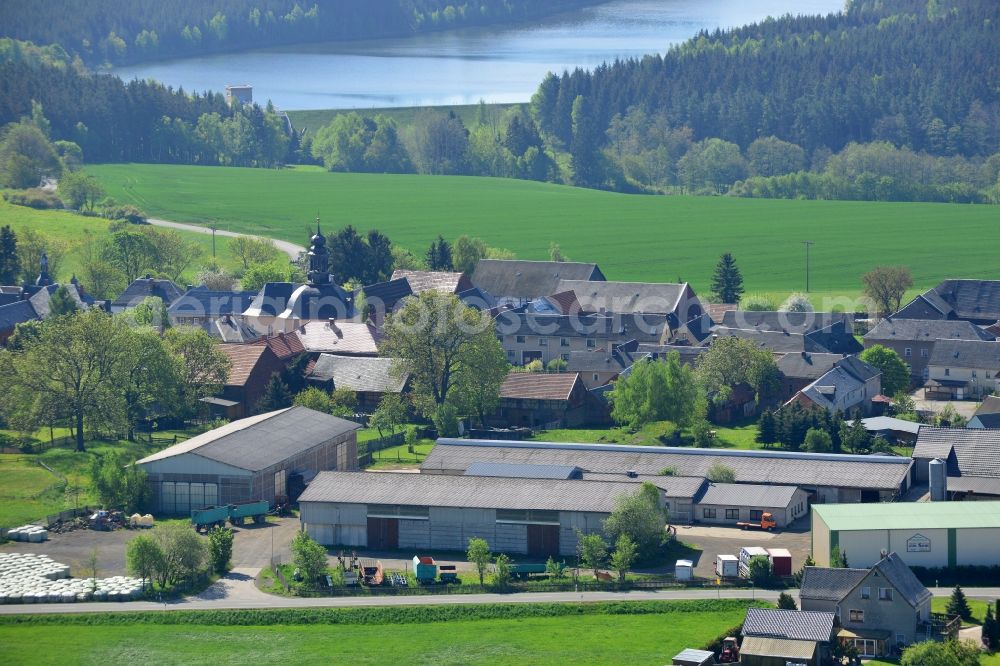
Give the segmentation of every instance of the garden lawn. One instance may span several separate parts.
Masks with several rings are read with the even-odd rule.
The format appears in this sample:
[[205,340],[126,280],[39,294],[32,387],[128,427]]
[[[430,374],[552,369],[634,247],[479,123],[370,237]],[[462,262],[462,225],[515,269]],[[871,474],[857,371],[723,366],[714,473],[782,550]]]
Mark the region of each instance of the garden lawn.
[[0,527],[16,527],[43,516],[63,510],[63,491],[61,479],[38,465],[33,456],[9,455],[1,455],[0,460]]
[[[982,624],[987,608],[993,604],[984,600],[971,598],[966,597],[972,613],[972,623],[967,621],[963,623],[967,626],[971,624],[977,625]],[[950,600],[948,597],[934,597],[932,600],[932,612],[937,613],[946,613],[948,604]]]
[[732,607],[728,610],[641,615],[586,615],[435,622],[407,624],[254,626],[142,625],[104,626],[0,626],[0,642],[11,659],[29,655],[31,664],[155,663],[160,664],[237,664],[252,663],[327,664],[390,664],[413,663],[454,664],[611,664],[664,664],[685,647],[702,647],[740,623],[745,615],[745,607]]
[[[675,429],[674,423],[664,421],[648,424],[638,431],[634,433],[623,427],[615,427],[603,429],[560,429],[541,431],[535,434],[533,439],[537,441],[579,443],[603,443],[648,446],[690,446],[694,444],[690,433],[684,431],[679,442],[673,440],[671,436]],[[755,421],[728,427],[711,425],[716,434],[712,447],[723,448],[754,449],[762,448],[755,440],[758,430],[757,425]]]
[[261,169],[131,164],[88,167],[115,199],[136,204],[153,216],[304,243],[317,212],[330,231],[349,223],[362,230],[376,228],[419,256],[439,233],[451,241],[463,234],[481,237],[488,245],[510,249],[521,259],[548,259],[549,243],[556,242],[571,260],[598,263],[608,279],[663,282],[686,281],[707,297],[712,272],[722,252],[733,251],[749,291],[782,294],[803,289],[805,278],[804,240],[811,240],[811,282],[816,308],[835,306],[820,299],[825,295],[857,296],[861,290],[860,276],[877,265],[906,265],[912,270],[916,289],[926,289],[946,278],[1000,279],[1000,236],[995,231],[998,208],[984,205],[746,199],[715,197],[629,195],[527,181],[474,177],[328,173],[319,168]]

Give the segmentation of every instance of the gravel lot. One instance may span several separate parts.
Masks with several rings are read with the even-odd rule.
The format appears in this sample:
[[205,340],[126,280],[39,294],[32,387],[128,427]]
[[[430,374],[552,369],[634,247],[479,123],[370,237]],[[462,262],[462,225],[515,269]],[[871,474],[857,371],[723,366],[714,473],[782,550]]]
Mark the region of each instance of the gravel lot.
[[795,522],[791,528],[777,532],[769,532],[757,530],[744,530],[726,527],[690,526],[678,526],[677,535],[681,541],[698,547],[702,553],[695,558],[695,575],[708,578],[715,577],[714,566],[717,554],[729,554],[738,556],[741,546],[759,546],[765,548],[784,548],[789,550],[792,556],[792,567],[794,572],[800,568],[811,549],[811,535],[809,529],[809,518],[805,517]]

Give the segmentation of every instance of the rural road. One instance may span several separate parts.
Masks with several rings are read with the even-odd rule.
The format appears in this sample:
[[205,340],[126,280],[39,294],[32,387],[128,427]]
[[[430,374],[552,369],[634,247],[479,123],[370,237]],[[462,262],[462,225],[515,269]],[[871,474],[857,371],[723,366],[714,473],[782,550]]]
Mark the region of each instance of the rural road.
[[[613,592],[486,594],[382,596],[303,598],[288,598],[269,595],[256,588],[253,581],[258,569],[236,569],[197,596],[161,603],[146,601],[115,603],[93,603],[14,605],[0,606],[0,615],[140,611],[196,610],[227,610],[285,608],[314,608],[441,605],[498,603],[561,603],[615,601],[658,601],[726,598],[731,599],[761,599],[775,602],[780,591],[768,590],[728,590],[721,594],[716,590],[689,589],[679,590]],[[1000,588],[964,588],[967,597],[990,599],[1000,597]],[[932,588],[931,592],[936,596],[950,596],[951,588]]]
[[[212,234],[211,228],[207,227],[152,218],[147,218],[150,225],[184,231],[208,234]],[[291,242],[275,239],[267,239],[273,241],[278,249],[287,254],[292,261],[297,260],[300,254],[306,251],[306,248]],[[248,235],[254,237],[265,238],[248,234],[241,234],[234,232],[217,229],[215,235],[223,237],[234,237]]]

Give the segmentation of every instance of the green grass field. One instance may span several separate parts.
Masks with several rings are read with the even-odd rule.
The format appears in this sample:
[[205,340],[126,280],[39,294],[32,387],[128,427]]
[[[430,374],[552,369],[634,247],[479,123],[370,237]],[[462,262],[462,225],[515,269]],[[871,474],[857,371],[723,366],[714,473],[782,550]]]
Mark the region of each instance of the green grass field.
[[[81,247],[88,241],[88,236],[96,239],[106,234],[109,222],[101,218],[83,216],[68,211],[48,210],[37,210],[22,206],[15,206],[0,198],[0,225],[10,225],[15,232],[30,228],[39,233],[43,238],[56,240],[65,249],[66,253],[58,270],[57,279],[68,281],[72,275],[79,274],[82,261]],[[196,242],[202,249],[202,256],[182,277],[181,284],[185,278],[192,281],[203,262],[212,256],[212,241],[210,235],[190,232],[178,232],[187,240]],[[236,261],[228,247],[226,239],[217,239],[216,251],[219,262],[230,269],[236,267]]]
[[[0,639],[9,663],[58,664],[131,663],[191,664],[289,663],[294,664],[398,664],[402,663],[475,664],[664,664],[685,647],[701,647],[743,621],[747,605],[726,603],[724,608],[709,611],[687,610],[651,614],[586,614],[528,615],[512,618],[469,619],[457,618],[444,621],[387,624],[373,618],[374,623],[298,624],[259,626],[214,626],[210,624],[135,624],[50,626],[46,622],[0,626]],[[366,610],[356,609],[359,616]]]
[[[676,428],[673,423],[665,421],[650,423],[634,433],[623,427],[615,427],[600,429],[558,429],[543,431],[536,434],[533,439],[540,441],[557,442],[601,443],[648,446],[679,445],[692,445],[692,439],[689,433],[684,432],[679,443],[670,438]],[[716,433],[713,445],[720,448],[755,449],[761,448],[755,439],[758,431],[756,421],[743,424],[735,424],[729,427],[715,426],[711,427]]]
[[87,169],[101,180],[112,197],[135,203],[154,216],[281,238],[302,244],[317,213],[331,229],[350,223],[361,229],[378,228],[396,243],[420,254],[439,233],[452,240],[464,233],[483,238],[489,245],[511,249],[522,259],[548,259],[549,244],[556,241],[571,260],[597,262],[610,280],[690,281],[698,292],[705,293],[720,252],[733,251],[744,276],[748,292],[786,293],[804,288],[804,240],[811,240],[811,286],[817,301],[824,295],[857,295],[861,288],[859,276],[877,264],[909,265],[918,288],[928,288],[946,277],[999,278],[1000,270],[995,260],[1000,247],[998,207],[942,204],[738,199],[723,197],[676,197],[625,195],[528,181],[467,177],[328,173],[316,167],[278,170],[128,164],[94,166]]
[[[470,105],[447,105],[431,107],[403,107],[360,109],[332,109],[287,111],[295,130],[305,129],[310,135],[315,135],[316,131],[332,122],[336,116],[348,113],[355,112],[367,117],[382,115],[394,120],[401,129],[413,124],[419,113],[433,111],[443,113],[454,112],[469,129],[478,124],[479,104]],[[489,112],[499,116],[509,108],[516,106],[527,106],[522,104],[488,104]]]

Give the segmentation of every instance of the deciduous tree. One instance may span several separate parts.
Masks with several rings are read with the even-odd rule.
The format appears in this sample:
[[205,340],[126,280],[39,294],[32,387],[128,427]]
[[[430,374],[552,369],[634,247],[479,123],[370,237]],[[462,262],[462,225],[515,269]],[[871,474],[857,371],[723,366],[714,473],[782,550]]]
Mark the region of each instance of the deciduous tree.
[[474,564],[480,581],[480,586],[483,586],[488,565],[492,558],[489,545],[485,539],[474,537],[469,539],[467,553],[467,559]]
[[881,345],[874,345],[861,352],[859,359],[872,366],[881,372],[881,390],[884,395],[893,396],[909,388],[911,381],[910,369],[896,351]]
[[628,376],[617,381],[610,395],[613,418],[620,423],[626,423],[633,429],[638,429],[650,422],[670,420],[680,427],[686,427],[692,423],[703,413],[704,405],[694,374],[689,367],[682,365],[678,352],[672,352],[662,361],[651,361],[636,363]]
[[879,266],[862,276],[865,294],[872,300],[878,309],[878,315],[885,316],[899,310],[902,299],[907,289],[913,286],[913,280],[909,269],[905,267]]
[[291,544],[294,566],[299,569],[307,586],[312,587],[316,585],[318,578],[327,570],[327,553],[325,548],[314,540],[306,531],[300,531],[295,536]]
[[709,397],[718,404],[726,403],[734,387],[745,382],[755,391],[757,402],[765,401],[777,387],[779,373],[773,356],[770,352],[760,349],[750,340],[733,337],[721,337],[712,343],[709,351],[699,357],[696,367],[696,376]]
[[622,533],[617,539],[615,543],[615,549],[610,558],[610,566],[617,572],[619,579],[619,583],[624,583],[628,572],[635,563],[638,557],[638,547],[627,534]]
[[602,536],[597,533],[584,533],[577,531],[577,552],[579,563],[583,567],[592,569],[596,580],[598,571],[607,561],[608,555],[607,544]]
[[604,529],[610,538],[617,540],[624,534],[634,543],[640,555],[645,558],[652,556],[663,541],[665,534],[664,530],[667,519],[666,512],[660,505],[659,490],[648,482],[640,485],[634,493],[622,495],[616,498],[613,511],[604,522]]

